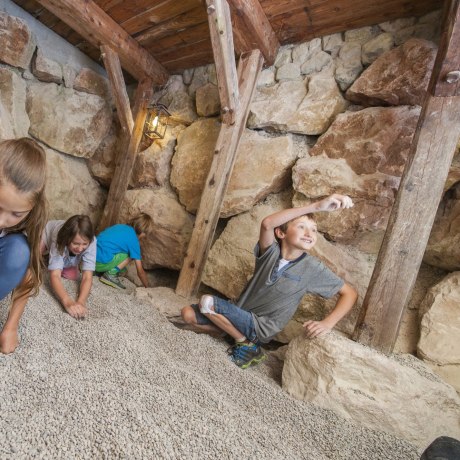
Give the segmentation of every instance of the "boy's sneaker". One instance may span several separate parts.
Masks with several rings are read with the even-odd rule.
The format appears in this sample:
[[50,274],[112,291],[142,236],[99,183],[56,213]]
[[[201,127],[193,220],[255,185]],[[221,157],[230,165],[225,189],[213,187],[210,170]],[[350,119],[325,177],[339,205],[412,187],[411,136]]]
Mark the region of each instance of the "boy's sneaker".
[[107,272],[104,272],[99,278],[101,282],[112,287],[124,289],[126,289],[126,287],[122,284],[117,275],[112,275]]
[[245,369],[251,366],[259,363],[266,359],[266,356],[259,345],[251,344],[252,345],[238,343],[234,345],[233,350],[231,357],[232,361],[238,366],[243,369]]

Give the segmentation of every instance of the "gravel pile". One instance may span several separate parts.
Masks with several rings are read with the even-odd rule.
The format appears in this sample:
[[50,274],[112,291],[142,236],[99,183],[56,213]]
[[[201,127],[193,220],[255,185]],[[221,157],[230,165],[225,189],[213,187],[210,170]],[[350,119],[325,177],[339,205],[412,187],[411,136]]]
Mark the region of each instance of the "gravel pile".
[[[21,327],[22,343],[14,355],[0,356],[0,459],[40,458],[85,459],[113,458],[140,459],[205,459],[209,458],[262,459],[418,459],[417,448],[388,434],[376,432],[354,425],[331,412],[291,398],[272,380],[267,365],[242,371],[229,361],[225,352],[226,344],[210,337],[177,329],[150,306],[135,301],[131,291],[121,291],[105,286],[96,279],[89,302],[91,316],[80,322],[64,313],[45,285],[38,297],[29,302]],[[5,320],[7,302],[0,302],[0,322]],[[75,283],[65,282],[68,289],[75,289]]]

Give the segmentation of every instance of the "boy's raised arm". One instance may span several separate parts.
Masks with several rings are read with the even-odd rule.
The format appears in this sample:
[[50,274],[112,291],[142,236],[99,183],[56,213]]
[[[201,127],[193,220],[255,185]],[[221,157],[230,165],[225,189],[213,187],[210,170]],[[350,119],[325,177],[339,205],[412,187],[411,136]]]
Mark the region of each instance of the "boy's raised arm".
[[285,209],[265,217],[261,223],[259,239],[259,246],[262,254],[274,241],[275,239],[274,229],[287,222],[303,215],[315,212],[326,211],[334,211],[340,209],[353,207],[353,202],[349,196],[337,194],[334,194],[322,200],[301,207]]

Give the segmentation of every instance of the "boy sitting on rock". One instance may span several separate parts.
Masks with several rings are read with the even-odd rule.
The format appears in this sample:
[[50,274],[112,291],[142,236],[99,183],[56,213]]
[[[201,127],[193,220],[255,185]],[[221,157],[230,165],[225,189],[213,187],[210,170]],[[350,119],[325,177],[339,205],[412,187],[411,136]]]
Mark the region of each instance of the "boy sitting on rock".
[[308,321],[303,324],[309,338],[320,336],[329,332],[341,318],[349,312],[357,299],[357,294],[354,288],[347,284],[307,251],[313,248],[317,240],[317,226],[310,213],[321,211],[332,211],[353,206],[351,197],[335,194],[320,201],[302,207],[283,210],[264,218],[261,224],[259,241],[255,248],[256,261],[254,275],[235,305],[216,296],[202,295],[199,304],[187,306],[182,309],[182,319],[199,331],[213,334],[225,332],[235,339],[235,345],[229,349],[232,359],[240,368],[246,368],[262,361],[265,357],[259,344],[267,342],[283,329],[294,314],[303,296],[307,293],[318,294],[326,298],[339,294],[335,308],[321,321]]

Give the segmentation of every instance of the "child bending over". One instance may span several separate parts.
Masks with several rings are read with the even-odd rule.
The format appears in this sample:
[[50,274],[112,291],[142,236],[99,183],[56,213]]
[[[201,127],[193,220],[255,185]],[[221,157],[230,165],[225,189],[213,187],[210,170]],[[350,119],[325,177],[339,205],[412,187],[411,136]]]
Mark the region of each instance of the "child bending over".
[[47,202],[45,196],[46,170],[46,158],[44,150],[33,140],[25,138],[0,142],[0,301],[11,293],[12,302],[8,313],[8,317],[0,333],[0,353],[12,353],[19,344],[18,333],[19,323],[29,297],[37,294],[42,280],[40,270],[42,262],[40,251],[40,238],[47,219]]
[[235,344],[230,350],[232,360],[241,368],[246,368],[263,360],[265,356],[259,344],[267,342],[284,328],[295,312],[303,296],[307,293],[317,294],[328,299],[338,293],[339,297],[335,307],[322,321],[308,321],[303,324],[309,338],[320,336],[330,331],[340,319],[350,311],[357,298],[357,294],[354,288],[347,284],[308,252],[317,242],[317,226],[310,212],[332,211],[353,206],[352,200],[347,196],[335,194],[318,202],[301,207],[283,210],[267,217],[261,222],[259,241],[255,248],[256,261],[254,275],[235,305],[218,297],[206,295],[202,296],[198,305],[187,306],[182,309],[182,316],[185,322],[194,326],[197,330],[213,334],[224,331],[235,339]]
[[[96,241],[92,223],[89,217],[85,215],[75,215],[66,220],[54,220],[47,223],[42,239],[41,248],[43,254],[49,254],[48,269],[50,273],[50,282],[52,289],[66,311],[75,319],[83,319],[87,313],[86,303],[92,286],[92,280],[96,262]],[[61,278],[76,280],[80,279],[80,267],[82,272],[82,277],[78,297],[74,300],[67,292],[62,282]]]
[[152,218],[147,214],[143,213],[133,219],[127,224],[118,224],[107,228],[98,235],[96,272],[101,273],[100,280],[103,283],[113,287],[125,289],[125,287],[119,278],[120,273],[125,271],[128,264],[133,260],[135,264],[138,275],[144,287],[148,287],[148,282],[146,274],[142,266],[141,255],[140,240],[152,231],[153,223]]

